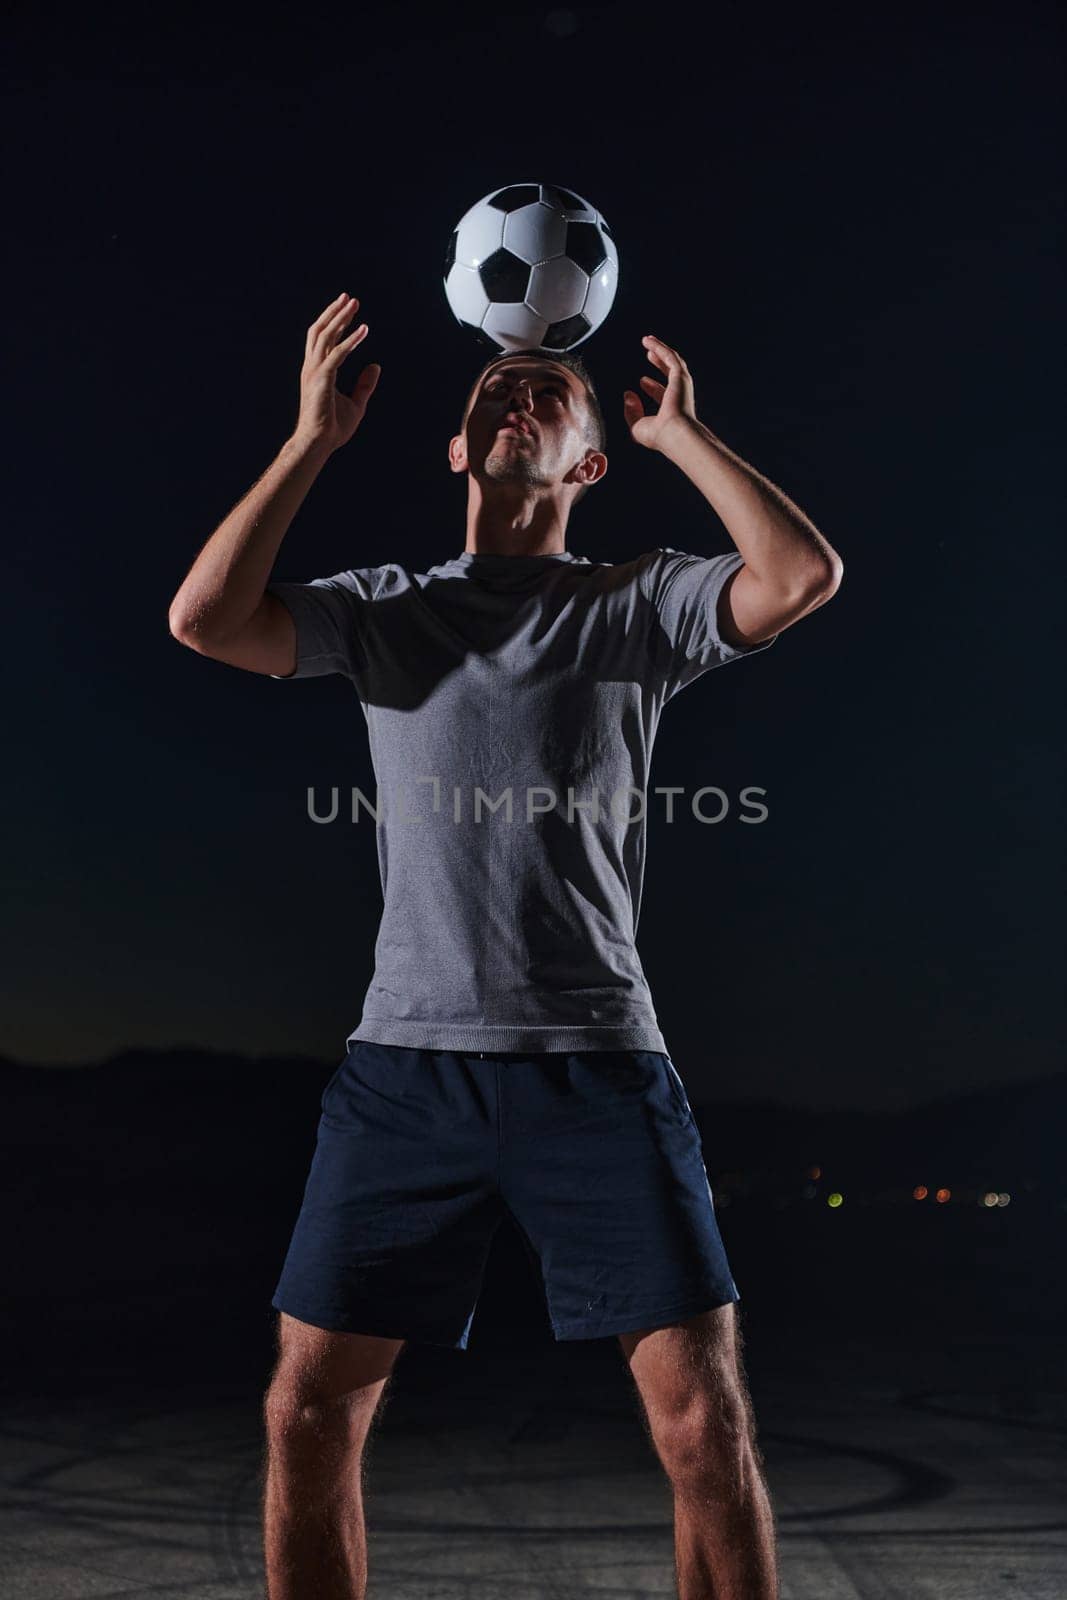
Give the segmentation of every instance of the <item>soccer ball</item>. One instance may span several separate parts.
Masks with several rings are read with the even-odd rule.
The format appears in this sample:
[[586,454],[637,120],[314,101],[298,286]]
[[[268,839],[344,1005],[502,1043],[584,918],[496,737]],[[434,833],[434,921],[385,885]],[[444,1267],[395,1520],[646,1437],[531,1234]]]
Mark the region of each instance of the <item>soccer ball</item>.
[[457,322],[498,351],[541,349],[546,352],[570,350],[585,341],[605,320],[615,297],[618,275],[618,255],[609,227],[597,211],[576,193],[551,184],[512,184],[483,197],[464,214],[448,242],[443,288]]

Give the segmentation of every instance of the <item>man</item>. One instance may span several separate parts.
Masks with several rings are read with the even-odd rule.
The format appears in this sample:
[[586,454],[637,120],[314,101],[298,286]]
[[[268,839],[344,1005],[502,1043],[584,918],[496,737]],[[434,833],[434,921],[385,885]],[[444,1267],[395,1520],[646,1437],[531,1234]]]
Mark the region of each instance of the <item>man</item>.
[[679,1596],[763,1600],[777,1593],[773,1521],[740,1353],[736,1290],[721,1242],[694,1118],[658,1025],[634,942],[644,863],[644,802],[651,748],[662,705],[706,670],[761,650],[837,591],[843,563],[800,510],[697,420],[692,379],[680,355],[651,334],[642,341],[658,376],[639,380],[654,409],[626,390],[623,411],[632,440],[679,465],[717,511],[738,549],[707,558],[660,547],[622,564],[593,563],[564,549],[570,510],[607,471],[603,419],[590,376],[578,358],[529,350],[492,359],[479,375],[448,453],[451,471],[468,475],[465,549],[422,574],[396,561],[303,583],[268,581],[282,537],[321,465],[356,433],[381,372],[374,362],[344,396],[334,373],[368,332],[365,322],[343,337],[359,303],[341,295],[308,329],[297,427],[272,467],[205,544],[171,606],[171,632],[212,658],[280,679],[345,673],[361,697],[378,785],[377,828],[384,907],[363,1014],[324,1093],[315,1157],[277,1292],[279,1359],[266,1399],[265,1547],[271,1600],[364,1595],[367,1578],[361,1478],[364,1447],[397,1355],[407,1338],[465,1348],[492,1233],[508,1211],[541,1275],[556,1339],[618,1336],[644,1405],[650,1437],[673,1486]]

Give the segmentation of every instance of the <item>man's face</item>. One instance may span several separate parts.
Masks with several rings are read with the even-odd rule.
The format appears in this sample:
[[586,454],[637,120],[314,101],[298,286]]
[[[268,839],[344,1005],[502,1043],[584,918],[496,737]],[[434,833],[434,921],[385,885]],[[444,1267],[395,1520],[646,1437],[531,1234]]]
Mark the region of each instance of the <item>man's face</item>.
[[542,358],[524,357],[493,364],[481,377],[466,422],[468,468],[495,481],[542,485],[560,481],[590,448],[585,437],[587,394],[579,378],[563,366]]

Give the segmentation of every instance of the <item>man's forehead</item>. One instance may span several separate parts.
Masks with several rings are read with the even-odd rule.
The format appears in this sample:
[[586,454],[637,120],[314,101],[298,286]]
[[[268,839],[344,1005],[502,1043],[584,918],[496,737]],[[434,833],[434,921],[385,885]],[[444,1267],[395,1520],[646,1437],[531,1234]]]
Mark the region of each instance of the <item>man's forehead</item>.
[[529,377],[544,376],[556,379],[564,378],[570,387],[583,387],[578,381],[565,366],[554,363],[548,364],[543,360],[528,358],[524,360],[503,360],[492,364],[483,374],[480,383],[481,387],[492,376],[505,372],[524,374]]

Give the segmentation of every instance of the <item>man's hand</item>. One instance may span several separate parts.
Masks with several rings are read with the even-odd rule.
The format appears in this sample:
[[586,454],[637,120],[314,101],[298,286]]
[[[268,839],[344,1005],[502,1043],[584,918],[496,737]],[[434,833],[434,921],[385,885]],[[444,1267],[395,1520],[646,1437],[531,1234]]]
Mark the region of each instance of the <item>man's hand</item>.
[[693,381],[685,362],[675,350],[649,334],[642,341],[647,351],[649,360],[668,376],[666,385],[649,376],[644,376],[639,380],[646,392],[658,405],[658,410],[646,416],[640,395],[631,390],[624,391],[624,415],[633,439],[644,447],[660,450],[669,431],[674,432],[679,426],[696,421]]
[[347,338],[340,339],[340,333],[357,309],[359,301],[343,293],[323,311],[307,332],[305,356],[300,378],[300,410],[293,436],[295,441],[335,450],[350,440],[362,422],[368,401],[375,388],[381,369],[379,363],[371,363],[362,369],[349,397],[340,392],[336,385],[335,374],[348,355],[367,336],[368,326],[361,322]]

